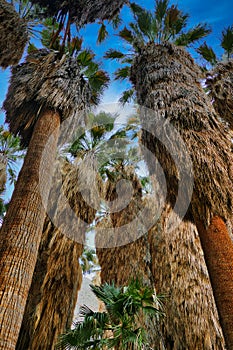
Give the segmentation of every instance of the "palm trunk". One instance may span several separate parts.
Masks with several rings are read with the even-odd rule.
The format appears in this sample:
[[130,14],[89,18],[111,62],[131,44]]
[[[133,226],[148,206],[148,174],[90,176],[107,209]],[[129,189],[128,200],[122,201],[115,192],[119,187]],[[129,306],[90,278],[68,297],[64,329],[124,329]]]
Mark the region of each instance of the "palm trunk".
[[210,92],[210,96],[213,102],[213,105],[217,113],[219,114],[220,118],[224,120],[228,125],[231,130],[233,130],[233,102],[232,98],[233,94],[233,59],[227,62],[219,62],[216,66],[212,71],[207,74],[206,84]]
[[[45,215],[45,211],[44,207],[47,201],[53,172],[53,163],[55,158],[56,148],[59,133],[60,119],[59,113],[46,110],[37,121],[24,163],[20,173],[1,231],[0,254],[0,269],[1,271],[0,280],[0,349],[6,350],[15,348],[21,324],[34,269],[35,268]],[[46,146],[46,161],[43,153]]]
[[[233,156],[232,158],[230,135],[218,120],[212,105],[199,83],[201,72],[187,52],[170,44],[156,45],[150,43],[136,59],[132,68],[131,78],[137,92],[138,103],[148,108],[150,112],[142,109],[141,117],[142,123],[142,142],[158,160],[163,169],[167,183],[167,193],[166,202],[172,206],[178,216],[184,214],[184,204],[189,204],[189,197],[191,189],[190,185],[192,178],[191,173],[186,164],[187,153],[191,157],[194,173],[194,190],[189,208],[186,214],[186,221],[192,221],[196,224],[200,222],[206,228],[209,224],[212,217],[217,214],[227,220],[231,220],[233,203],[232,192],[232,183],[233,177],[232,170]],[[233,302],[224,322],[220,319],[226,343],[229,349],[232,342],[232,334],[226,324],[232,325],[233,315]],[[233,285],[232,272],[232,258],[221,272],[223,280],[229,280],[229,301]],[[147,156],[147,163],[151,173],[156,173],[156,165],[153,157]],[[184,145],[177,141],[177,135],[171,130],[170,126],[175,127],[184,141]],[[214,249],[210,241],[208,245],[203,245],[204,256],[208,256],[208,250]],[[184,193],[177,206],[178,190],[183,184]],[[225,306],[218,304],[218,313],[222,314],[221,308]],[[210,280],[212,280],[212,270],[209,269]],[[219,246],[224,256],[224,247]],[[177,157],[175,163],[173,157]],[[193,344],[189,344],[190,349]],[[185,320],[179,320],[181,323]]]
[[159,325],[162,342],[157,345],[156,349],[178,350],[179,349],[214,350],[225,349],[222,331],[219,321],[208,273],[203,255],[203,253],[196,226],[189,221],[181,222],[177,228],[169,232],[169,219],[172,215],[172,225],[176,227],[178,218],[169,205],[167,205],[163,212],[159,221],[156,226],[149,231],[149,239],[151,247],[152,267],[152,272],[155,283],[155,287],[158,293],[166,295],[165,306],[165,311],[166,317],[161,320]]
[[200,224],[198,225],[199,233],[203,249],[205,252],[206,263],[210,274],[215,300],[219,311],[220,321],[226,336],[227,349],[233,349],[233,319],[232,315],[233,295],[233,287],[232,283],[233,277],[233,244],[225,223],[220,217],[213,217],[207,230]]
[[[53,217],[47,216],[45,222],[36,266],[28,298],[21,329],[16,349],[19,350],[51,350],[55,349],[59,336],[71,327],[74,311],[82,281],[82,271],[79,263],[79,259],[83,250],[83,244],[85,240],[85,232],[88,226],[94,219],[96,210],[88,206],[80,192],[80,186],[82,182],[81,168],[86,165],[85,163],[76,168],[75,166],[65,161],[61,169],[63,175],[60,182],[59,169],[55,169],[55,174],[53,178],[53,184],[50,194],[49,200],[50,216],[53,211]],[[69,216],[69,208],[74,215]],[[65,197],[68,201],[67,203],[63,202]],[[86,179],[87,170],[84,169]],[[63,189],[60,188],[61,184]]]
[[[140,212],[144,207],[145,203],[142,197],[142,189],[140,181],[134,171],[131,167],[128,167],[120,169],[120,175],[113,181],[108,181],[106,185],[105,194],[105,198],[113,204],[111,208],[112,211],[108,218],[99,223],[97,230],[96,241],[96,248],[97,255],[101,269],[101,283],[113,283],[118,286],[124,286],[129,284],[130,280],[138,278],[145,285],[153,286],[151,270],[151,262],[150,249],[148,239],[148,234],[138,235],[138,224],[133,220],[140,216]],[[146,328],[150,345],[154,347],[158,340],[158,336],[156,320],[150,319],[146,321],[141,318],[140,323]],[[123,179],[129,181],[133,188],[133,195],[128,205],[126,200],[127,190],[122,183],[121,193],[116,194],[116,184]],[[124,208],[115,212],[114,203],[118,199]],[[117,229],[108,236],[108,227]],[[123,231],[117,231],[118,228],[123,228]]]
[[44,229],[36,266],[33,277],[32,284],[30,289],[21,329],[16,349],[19,350],[54,350],[59,336],[71,327],[75,307],[78,293],[81,287],[82,279],[82,272],[79,261],[83,249],[81,245],[63,235],[59,230],[54,227],[49,218],[47,218],[44,225]]

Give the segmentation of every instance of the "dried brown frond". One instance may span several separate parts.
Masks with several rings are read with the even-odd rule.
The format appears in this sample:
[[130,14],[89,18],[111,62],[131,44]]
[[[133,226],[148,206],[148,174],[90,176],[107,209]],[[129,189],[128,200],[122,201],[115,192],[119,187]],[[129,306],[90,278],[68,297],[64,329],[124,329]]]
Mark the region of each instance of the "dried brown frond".
[[[184,49],[168,44],[161,45],[149,44],[135,60],[131,73],[131,79],[136,89],[139,104],[149,109],[141,111],[142,131],[142,142],[158,160],[165,174],[168,191],[167,201],[174,205],[177,195],[180,178],[187,185],[186,192],[187,198],[183,197],[183,202],[186,203],[191,190],[188,179],[192,179],[186,164],[185,154],[191,157],[194,174],[194,190],[192,200],[193,213],[208,225],[212,215],[219,215],[226,219],[231,217],[233,206],[232,189],[233,171],[232,167],[233,159],[231,136],[229,132],[219,120],[214,109],[200,84],[201,71],[190,56]],[[156,172],[154,157],[147,157],[148,166],[151,172]],[[177,130],[184,142],[183,146],[177,138],[170,125]],[[173,160],[176,156],[180,169],[179,173]],[[165,139],[159,141],[157,136],[153,136],[153,131]],[[178,211],[183,209],[182,204]]]
[[211,72],[208,72],[206,80],[206,84],[210,94],[215,110],[219,114],[220,118],[224,120],[229,126],[232,131],[233,129],[233,60],[226,62],[219,62],[214,68]]
[[82,122],[83,116],[81,112],[87,107],[90,99],[90,93],[89,86],[83,78],[76,60],[66,55],[60,57],[60,53],[52,52],[42,49],[28,55],[25,62],[12,68],[12,74],[6,99],[3,105],[6,112],[6,120],[10,127],[10,131],[15,135],[19,133],[22,139],[22,143],[26,145],[29,143],[35,123],[44,109],[48,108],[59,112],[62,121],[68,118],[71,120],[70,125],[75,120],[77,124]]
[[120,10],[124,4],[128,3],[128,0],[72,0],[68,2],[61,0],[55,0],[51,1],[45,0],[32,0],[31,2],[34,4],[38,4],[46,8],[47,10],[46,14],[48,14],[51,16],[56,16],[56,17],[67,14],[69,11],[71,22],[75,22],[79,27],[85,24],[94,22],[97,20],[104,20],[106,19],[111,20]]
[[19,15],[15,10],[12,4],[4,0],[0,0],[0,66],[3,68],[7,68],[8,66],[17,64],[21,58],[28,40],[27,26],[25,20],[21,19]]
[[[163,345],[157,343],[155,349],[171,349],[175,350],[182,349],[195,349],[216,350],[225,349],[224,340],[213,295],[213,293],[196,226],[192,223],[188,221],[182,222],[178,225],[178,217],[171,208],[168,204],[157,223],[149,232],[149,240],[151,249],[152,265],[152,272],[157,292],[168,296],[165,301],[165,309],[166,317],[160,320],[159,327]],[[172,225],[178,226],[173,230]]]

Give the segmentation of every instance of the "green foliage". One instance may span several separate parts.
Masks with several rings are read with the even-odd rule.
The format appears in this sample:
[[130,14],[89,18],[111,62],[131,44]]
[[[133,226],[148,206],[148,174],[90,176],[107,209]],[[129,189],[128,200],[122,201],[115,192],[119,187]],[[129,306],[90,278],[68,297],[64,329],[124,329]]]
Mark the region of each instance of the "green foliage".
[[206,42],[203,43],[197,50],[198,53],[208,62],[212,65],[215,65],[217,62],[217,58],[215,53],[211,47],[206,44]]
[[[154,294],[154,290],[147,286],[145,286],[137,279],[130,282],[128,286],[122,287],[117,287],[113,284],[104,284],[100,286],[91,285],[91,288],[96,297],[104,303],[106,310],[105,312],[94,312],[85,305],[80,310],[80,316],[82,320],[76,323],[74,329],[69,331],[61,336],[58,347],[66,349],[101,349],[105,348],[109,349],[116,347],[120,350],[126,349],[130,346],[134,346],[135,349],[145,349],[147,345],[147,335],[144,327],[140,326],[142,320],[146,321],[148,317],[160,317],[164,315],[163,310],[163,304],[164,296],[159,296]],[[106,337],[106,331],[111,332],[111,337]]]
[[19,137],[16,137],[12,135],[9,131],[4,129],[3,126],[0,126],[0,153],[2,160],[3,158],[7,165],[8,180],[10,184],[14,184],[16,180],[17,172],[17,162],[24,157],[25,153],[22,149],[20,145],[20,141]]
[[[120,68],[115,73],[115,78],[121,80],[130,78],[130,67],[136,54],[140,54],[141,50],[145,48],[148,43],[153,43],[162,44],[169,41],[182,46],[189,46],[201,39],[210,33],[210,30],[206,24],[198,24],[193,28],[185,32],[189,16],[177,8],[179,7],[174,5],[169,6],[169,0],[155,0],[155,11],[149,11],[134,3],[129,4],[135,20],[129,24],[129,28],[125,27],[119,32],[119,36],[130,48],[127,53],[114,50],[108,50],[105,55],[105,58],[112,59],[117,59],[122,64],[128,64]],[[119,101],[124,104],[133,99],[134,94],[131,88],[123,93]]]
[[227,54],[228,60],[233,53],[233,25],[232,25],[223,30],[222,34],[221,43],[222,48],[224,49]]
[[98,263],[98,261],[95,250],[93,249],[89,249],[85,248],[80,259],[80,263],[82,268],[82,270],[85,274],[87,272],[89,273],[97,269]]
[[107,29],[105,24],[103,22],[102,25],[101,25],[99,30],[98,33],[97,43],[101,43],[105,40],[108,35]]
[[187,33],[183,33],[175,40],[175,44],[179,46],[189,46],[193,43],[203,38],[208,35],[211,31],[209,28],[207,28],[206,24],[198,24],[198,25],[188,31]]

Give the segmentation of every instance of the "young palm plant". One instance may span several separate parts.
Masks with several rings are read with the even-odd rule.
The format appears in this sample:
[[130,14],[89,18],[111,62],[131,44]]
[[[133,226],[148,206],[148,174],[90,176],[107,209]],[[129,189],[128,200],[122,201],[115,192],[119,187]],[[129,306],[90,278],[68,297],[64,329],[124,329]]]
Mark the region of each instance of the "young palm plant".
[[233,130],[233,104],[232,100],[233,92],[233,25],[228,27],[222,31],[222,35],[220,43],[221,47],[224,51],[223,58],[219,60],[213,49],[205,43],[197,49],[198,53],[210,64],[212,69],[206,73],[206,78],[205,82],[210,97],[213,102],[213,105],[216,111],[219,115],[221,119],[225,121],[231,130]]
[[77,322],[74,328],[62,336],[59,344],[59,348],[66,349],[110,349],[112,348],[120,350],[129,349],[148,349],[147,336],[145,330],[138,325],[142,318],[146,319],[150,316],[158,317],[163,315],[162,306],[163,297],[154,294],[154,290],[144,285],[137,280],[132,280],[126,287],[116,287],[114,283],[110,284],[106,283],[99,286],[90,285],[95,296],[105,304],[106,311],[102,312],[94,312],[85,305],[80,310],[80,315],[83,319]]
[[[217,247],[207,243],[210,231],[206,230],[214,216],[222,217],[226,220],[232,218],[232,193],[231,189],[232,177],[231,169],[232,159],[230,136],[222,127],[209,100],[199,82],[201,78],[201,72],[188,53],[181,46],[189,46],[194,42],[208,34],[209,30],[204,25],[197,25],[194,29],[184,32],[188,16],[179,11],[175,6],[168,7],[168,1],[156,1],[156,7],[154,15],[133,5],[136,22],[131,24],[130,29],[126,29],[119,35],[131,45],[133,56],[133,62],[118,52],[108,52],[106,56],[110,58],[114,56],[121,60],[129,62],[127,67],[117,72],[117,77],[129,76],[136,92],[137,101],[141,107],[142,136],[140,141],[158,160],[163,169],[167,183],[166,207],[163,215],[169,212],[169,206],[175,207],[180,182],[186,186],[185,194],[175,211],[177,216],[181,215],[182,210],[190,195],[189,179],[190,172],[186,167],[186,161],[182,158],[181,145],[169,128],[173,126],[177,130],[184,141],[186,151],[191,157],[194,173],[194,189],[190,207],[184,219],[191,224],[186,229],[192,230],[192,222],[197,226],[201,241],[225,338],[228,348],[232,347],[233,335],[231,330],[233,320],[229,312],[232,307],[232,290],[233,286],[231,277],[233,249],[229,234],[225,229],[225,240],[221,239]],[[175,345],[177,349],[181,341],[184,348],[191,347],[188,328],[182,331],[182,337],[177,341],[178,335],[171,331],[167,339],[167,343]],[[211,346],[223,346],[218,326],[213,328],[218,340],[209,331],[207,326]],[[197,335],[195,347],[203,348],[205,334],[199,327],[195,330]],[[156,168],[152,158],[147,157],[147,163],[151,173],[156,173]],[[209,324],[218,320],[215,313],[214,317],[209,314]],[[187,326],[192,334],[192,316]],[[164,235],[169,233],[163,227],[160,231]],[[197,311],[191,310],[192,315],[196,320]],[[203,317],[203,312],[200,307],[198,317]],[[205,312],[209,313],[207,301]],[[179,168],[175,165],[174,155]],[[170,148],[165,147],[166,140]],[[155,240],[152,252],[156,247]],[[154,135],[159,135],[161,141]],[[218,264],[213,263],[217,258]],[[183,239],[188,238],[188,233]],[[194,322],[198,327],[199,322]],[[175,253],[171,248],[171,254]],[[183,315],[187,316],[186,310]],[[202,289],[199,283],[199,290]]]

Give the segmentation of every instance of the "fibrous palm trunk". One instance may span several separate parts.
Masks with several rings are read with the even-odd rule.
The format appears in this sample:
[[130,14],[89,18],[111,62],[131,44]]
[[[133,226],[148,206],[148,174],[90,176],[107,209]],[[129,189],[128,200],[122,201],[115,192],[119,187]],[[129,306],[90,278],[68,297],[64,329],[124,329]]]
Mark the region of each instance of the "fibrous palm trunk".
[[[70,328],[72,323],[74,310],[76,304],[78,291],[80,290],[82,279],[82,271],[79,263],[79,259],[83,250],[83,244],[85,240],[85,231],[87,227],[94,219],[96,210],[88,206],[79,191],[80,178],[80,170],[66,161],[62,168],[63,175],[63,179],[54,177],[53,183],[57,183],[57,187],[53,185],[51,192],[49,201],[56,217],[55,223],[61,222],[61,231],[53,223],[54,220],[48,216],[45,221],[37,262],[33,277],[23,321],[16,349],[20,350],[54,350],[58,340],[58,336]],[[56,199],[59,195],[61,182],[63,187],[64,194],[68,201],[66,206],[63,199]],[[68,207],[72,210],[74,214],[73,219],[68,215]],[[58,175],[59,169],[55,169]]]
[[[185,221],[178,224],[178,218],[169,205],[167,205],[163,212],[159,221],[149,232],[149,238],[151,250],[152,266],[152,273],[154,277],[156,291],[166,295],[165,304],[165,311],[166,317],[160,320],[160,331],[163,346],[169,350],[187,349],[206,350],[216,350],[225,349],[223,336],[208,274],[199,237],[196,226],[189,221]],[[177,227],[173,230],[169,229],[171,223]],[[157,349],[164,349],[161,346]]]
[[9,67],[8,66],[17,64],[21,58],[25,47],[28,40],[27,26],[24,20],[20,18],[19,14],[14,9],[13,5],[4,0],[0,0],[0,66],[3,68]]
[[[201,73],[188,53],[181,48],[174,47],[171,43],[161,45],[149,44],[135,60],[131,76],[137,92],[138,103],[148,109],[141,109],[142,133],[142,143],[157,158],[163,169],[167,183],[167,191],[166,202],[173,207],[178,216],[185,214],[183,206],[189,204],[189,198],[192,185],[192,174],[186,163],[187,156],[191,156],[194,174],[194,189],[189,208],[185,216],[186,220],[192,222],[194,217],[194,222],[198,228],[204,254],[207,258],[208,251],[213,248],[211,244],[207,245],[203,244],[207,228],[214,215],[222,216],[226,220],[232,218],[232,158],[230,136],[228,132],[218,120],[212,105],[203,90],[199,82]],[[228,297],[218,294],[213,290],[226,342],[229,349],[233,347],[233,332],[228,330],[233,328],[233,315],[229,310],[233,308],[232,256],[228,255],[223,268],[218,270],[228,287]],[[149,156],[147,152],[147,163],[151,173],[156,172],[156,165],[153,157]],[[208,263],[208,272],[212,281],[212,274],[216,274],[215,267]],[[183,140],[184,145],[177,139],[177,135],[172,128],[176,129]],[[183,195],[177,203],[180,186],[183,186]],[[222,259],[222,255],[219,250],[216,259]],[[203,229],[199,229],[200,224]]]
[[[53,170],[53,162],[56,152],[56,147],[59,133],[60,117],[58,113],[47,110],[41,116],[37,122],[35,127],[33,136],[29,145],[27,154],[14,191],[9,207],[1,229],[0,259],[0,349],[6,350],[15,348],[22,320],[28,294],[36,262],[42,231],[45,214],[44,204],[46,204],[49,193]],[[46,146],[48,146],[48,140],[50,146],[47,150],[46,158],[43,152]],[[40,187],[39,181],[44,186]],[[41,165],[42,165],[43,172],[41,172]],[[45,161],[41,164],[42,159]]]
[[233,130],[233,97],[232,99],[233,93],[233,61],[232,59],[227,62],[219,62],[216,66],[212,71],[207,74],[206,84],[210,92],[210,96],[213,102],[213,105],[216,111],[223,120],[227,122],[231,130]]
[[0,310],[1,314],[0,341],[0,349],[15,349],[35,266],[45,217],[45,209],[47,205],[53,171],[61,120],[71,117],[71,125],[77,125],[82,117],[79,113],[86,106],[87,94],[85,89],[86,85],[81,75],[76,60],[65,56],[61,57],[56,53],[45,50],[39,50],[28,56],[25,63],[13,68],[11,82],[4,105],[6,111],[7,119],[14,134],[20,133],[24,144],[29,144],[28,151],[14,191],[12,199],[1,230],[0,253]]
[[[153,286],[151,270],[151,262],[150,249],[148,239],[148,234],[143,230],[140,235],[138,230],[140,225],[135,219],[140,217],[141,212],[145,205],[142,195],[142,188],[141,183],[134,169],[129,166],[116,170],[121,173],[112,180],[108,180],[105,189],[105,199],[110,203],[110,215],[98,225],[96,237],[96,250],[101,270],[101,282],[114,283],[116,286],[127,286],[132,279],[138,279],[145,285]],[[149,320],[145,321],[142,316],[141,324],[146,327],[150,344],[152,347],[158,339],[155,320]],[[132,196],[128,199],[129,188],[127,187],[127,181],[133,188]],[[115,190],[119,185],[118,192]],[[144,217],[141,219],[143,223]]]

